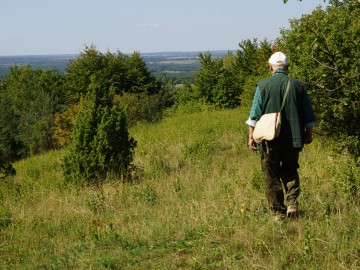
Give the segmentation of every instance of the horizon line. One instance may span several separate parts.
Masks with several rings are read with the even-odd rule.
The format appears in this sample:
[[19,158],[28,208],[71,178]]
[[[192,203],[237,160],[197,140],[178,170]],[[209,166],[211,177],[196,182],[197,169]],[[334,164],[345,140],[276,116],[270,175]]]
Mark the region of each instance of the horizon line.
[[[135,51],[131,53],[124,53],[122,54],[130,55],[137,52],[141,54],[141,55],[154,54],[159,54],[180,53],[191,53],[212,52],[233,52],[239,50],[237,49],[215,49],[213,50],[193,50],[185,51],[181,50],[165,51],[144,52],[139,51]],[[76,56],[80,54],[81,52],[77,53],[57,53],[37,54],[18,54],[0,55],[0,57],[31,57],[52,56]],[[118,52],[122,53],[121,51]],[[105,52],[100,52],[103,53]]]

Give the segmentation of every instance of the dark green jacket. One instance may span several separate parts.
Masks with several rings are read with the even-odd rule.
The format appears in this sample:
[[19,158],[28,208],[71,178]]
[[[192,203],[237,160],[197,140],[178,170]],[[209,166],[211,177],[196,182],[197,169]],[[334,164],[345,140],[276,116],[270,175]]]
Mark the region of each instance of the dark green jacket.
[[282,101],[285,93],[288,80],[290,79],[290,86],[286,102],[281,114],[282,119],[280,136],[272,141],[268,142],[269,149],[288,148],[302,148],[304,144],[305,127],[307,123],[310,123],[315,121],[314,113],[304,86],[302,83],[295,79],[290,77],[285,73],[278,73],[273,75],[273,76],[259,82],[258,85],[262,98],[262,114],[276,112],[280,111]]

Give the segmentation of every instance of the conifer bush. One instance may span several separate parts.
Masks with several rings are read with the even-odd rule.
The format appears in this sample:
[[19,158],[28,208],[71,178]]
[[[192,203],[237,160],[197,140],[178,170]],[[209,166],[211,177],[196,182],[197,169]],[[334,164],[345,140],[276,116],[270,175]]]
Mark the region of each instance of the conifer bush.
[[125,116],[120,107],[115,104],[113,100],[114,95],[112,89],[103,86],[93,78],[92,82],[86,95],[80,102],[80,107],[78,117],[77,115],[73,135],[73,139],[69,147],[69,151],[63,162],[63,170],[66,181],[79,182],[98,183],[104,180],[107,176],[118,177],[126,180],[130,175],[132,165],[134,149],[136,145],[136,141],[129,135]]

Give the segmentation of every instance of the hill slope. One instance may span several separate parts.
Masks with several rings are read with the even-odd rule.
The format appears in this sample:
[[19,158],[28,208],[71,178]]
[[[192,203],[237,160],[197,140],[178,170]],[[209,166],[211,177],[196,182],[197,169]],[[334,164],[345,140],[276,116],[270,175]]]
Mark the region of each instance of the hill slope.
[[247,114],[247,108],[233,110],[183,114],[168,118],[155,125],[139,125],[130,131],[138,142],[135,159],[136,171],[133,183],[106,183],[102,186],[81,188],[65,184],[62,179],[60,164],[65,151],[56,151],[19,162],[16,166],[18,173],[16,177],[0,183],[0,194],[2,201],[0,212],[1,247],[0,252],[0,268],[13,269],[262,269],[358,269],[360,265],[360,241],[359,172],[346,156],[336,156],[318,139],[301,153],[300,171],[303,192],[299,201],[303,212],[299,219],[278,224],[272,222],[267,213],[267,205],[263,192],[262,177],[258,155],[247,150],[247,129],[244,124]]

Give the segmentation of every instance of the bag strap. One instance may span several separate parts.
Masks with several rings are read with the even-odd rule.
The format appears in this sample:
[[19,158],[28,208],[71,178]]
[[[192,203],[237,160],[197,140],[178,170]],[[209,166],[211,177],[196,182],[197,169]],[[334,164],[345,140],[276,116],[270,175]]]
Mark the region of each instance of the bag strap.
[[286,99],[289,91],[290,86],[290,82],[291,78],[289,78],[287,85],[287,86],[283,99],[282,104],[280,109],[280,113],[281,112],[285,104]]

